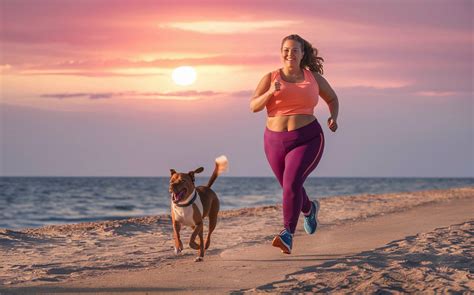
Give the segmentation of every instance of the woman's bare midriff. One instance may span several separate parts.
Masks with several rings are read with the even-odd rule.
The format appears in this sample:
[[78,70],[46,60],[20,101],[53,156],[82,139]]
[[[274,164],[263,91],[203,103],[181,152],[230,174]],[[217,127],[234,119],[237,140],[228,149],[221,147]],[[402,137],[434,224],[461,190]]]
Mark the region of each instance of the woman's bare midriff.
[[279,132],[286,131],[290,131],[306,126],[312,122],[317,118],[313,115],[303,115],[302,114],[298,115],[278,116],[272,117],[267,117],[267,121],[266,124],[267,128],[273,131]]

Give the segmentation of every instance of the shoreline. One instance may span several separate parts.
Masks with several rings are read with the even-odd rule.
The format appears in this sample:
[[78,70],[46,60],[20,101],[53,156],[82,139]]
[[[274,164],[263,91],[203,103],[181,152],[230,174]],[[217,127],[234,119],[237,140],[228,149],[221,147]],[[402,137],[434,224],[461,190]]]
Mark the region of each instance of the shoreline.
[[[333,204],[330,200],[337,200],[337,203],[345,202],[345,199],[352,203],[359,201],[366,202],[380,201],[392,203],[395,207],[392,211],[385,208],[380,213],[378,210],[369,214],[356,217],[337,219],[340,221],[357,218],[364,218],[383,213],[391,213],[432,202],[436,202],[456,198],[463,198],[463,191],[474,191],[474,186],[471,187],[462,187],[445,189],[423,190],[418,191],[374,194],[340,195],[318,198],[318,200],[325,200],[322,202]],[[58,231],[72,230],[81,228],[88,229],[92,229],[98,226],[108,227],[115,224],[134,223],[145,225],[172,219],[170,214],[158,214],[139,217],[125,217],[120,219],[108,220],[90,221],[74,223],[45,225],[40,227],[29,227],[17,229],[0,228],[0,233],[7,231],[16,232],[38,233],[49,230]],[[281,210],[281,203],[273,205],[265,205],[254,207],[246,207],[234,209],[223,210],[219,212],[219,218],[226,218],[238,216],[255,215],[263,214],[262,212]],[[418,198],[420,194],[425,195],[430,195],[428,199],[422,200],[403,201],[403,204],[397,202],[402,198],[413,195]],[[454,191],[461,193],[461,196],[449,196],[439,195],[445,192]]]
[[[23,230],[29,228],[39,228],[44,226],[129,219],[135,217],[155,216],[169,213],[168,178],[146,179],[131,178],[126,180],[116,180],[91,177],[94,181],[76,178],[64,179],[54,177],[49,180],[34,178],[30,180],[12,180],[4,179],[0,182],[6,189],[0,200],[0,204],[5,210],[0,211],[0,228],[12,230]],[[330,198],[336,196],[352,196],[364,194],[375,194],[402,193],[429,190],[450,189],[474,186],[474,178],[346,178],[324,178],[314,177],[305,182],[306,191],[313,198]],[[221,210],[226,210],[278,204],[281,200],[281,188],[277,181],[270,177],[258,179],[250,177],[224,178],[213,187],[221,199]]]
[[[186,246],[182,256],[176,258],[172,253],[172,232],[169,215],[161,215],[121,220],[62,225],[52,225],[40,228],[15,231],[0,229],[0,248],[4,254],[0,261],[0,286],[9,287],[34,286],[50,282],[63,283],[125,271],[156,270],[191,260],[195,253]],[[321,231],[343,227],[348,224],[362,223],[366,220],[413,211],[434,205],[448,204],[474,200],[474,186],[444,190],[419,191],[410,193],[375,194],[333,197],[321,199],[320,221],[322,225]],[[243,247],[257,247],[267,244],[280,227],[281,217],[281,205],[276,205],[224,211],[220,213],[219,220],[211,245],[205,259],[212,260],[226,252],[238,251]],[[184,229],[182,238],[185,245],[190,233],[190,229]],[[297,231],[299,236],[302,232],[302,219],[300,218]]]

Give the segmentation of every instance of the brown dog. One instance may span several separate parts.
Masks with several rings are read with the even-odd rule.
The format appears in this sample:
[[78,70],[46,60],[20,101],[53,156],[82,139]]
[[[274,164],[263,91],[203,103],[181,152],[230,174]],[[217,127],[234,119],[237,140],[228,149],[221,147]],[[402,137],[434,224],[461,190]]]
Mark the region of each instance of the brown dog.
[[[193,229],[190,239],[189,246],[195,250],[199,250],[199,255],[194,261],[202,261],[204,256],[204,251],[208,249],[210,244],[210,237],[216,226],[219,209],[219,200],[215,192],[210,188],[216,179],[227,167],[227,160],[225,156],[221,156],[215,160],[215,169],[206,186],[201,186],[195,187],[195,174],[204,171],[203,167],[187,173],[177,173],[174,169],[170,169],[171,174],[169,190],[171,197],[171,213],[174,233],[175,247],[175,254],[179,254],[183,249],[183,245],[180,239],[180,230],[182,225],[189,226]],[[209,228],[205,244],[203,241],[203,218],[209,217]],[[199,239],[199,245],[195,240],[198,235]]]

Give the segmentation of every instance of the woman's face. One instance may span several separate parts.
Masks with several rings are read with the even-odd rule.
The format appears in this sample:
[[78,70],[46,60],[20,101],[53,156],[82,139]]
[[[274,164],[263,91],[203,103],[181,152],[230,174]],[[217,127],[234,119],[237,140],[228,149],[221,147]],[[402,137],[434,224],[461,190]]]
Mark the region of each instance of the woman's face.
[[303,49],[301,45],[298,41],[292,40],[285,40],[282,47],[281,51],[281,55],[282,61],[285,66],[292,67],[299,67],[301,61],[303,57]]

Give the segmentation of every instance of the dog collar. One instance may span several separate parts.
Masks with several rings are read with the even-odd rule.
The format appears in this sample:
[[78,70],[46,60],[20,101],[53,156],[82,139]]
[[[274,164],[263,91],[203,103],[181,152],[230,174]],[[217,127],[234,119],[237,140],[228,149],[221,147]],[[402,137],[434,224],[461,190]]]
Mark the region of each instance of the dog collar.
[[193,204],[197,197],[197,192],[198,191],[194,190],[194,195],[191,200],[183,204],[177,203],[174,204],[178,207],[185,207],[189,206]]

